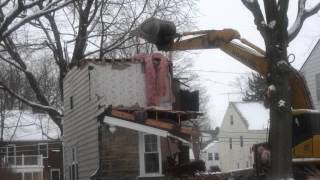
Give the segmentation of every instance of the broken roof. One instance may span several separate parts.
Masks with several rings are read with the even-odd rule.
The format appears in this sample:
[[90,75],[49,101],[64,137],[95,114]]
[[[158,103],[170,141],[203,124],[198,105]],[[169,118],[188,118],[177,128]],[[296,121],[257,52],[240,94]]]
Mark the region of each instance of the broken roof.
[[200,114],[201,115],[203,114],[195,111],[184,111],[172,110],[168,108],[164,107],[156,106],[149,106],[147,107],[142,108],[140,107],[137,108],[133,107],[112,107],[113,109],[123,111],[132,112],[130,113],[137,111],[144,111],[149,114],[147,115],[150,117],[152,117],[156,119],[165,119],[172,120],[178,123],[182,121],[188,121],[188,120],[197,118]]
[[269,117],[269,109],[266,109],[264,105],[260,102],[231,102],[247,124],[249,130],[260,130],[265,129],[268,127]]
[[[180,111],[176,111],[153,108],[134,108],[116,107],[108,106],[110,107],[104,111],[100,116],[100,120],[104,121],[105,124],[109,120],[104,120],[105,116],[112,117],[118,119],[116,122],[120,123],[123,127],[127,122],[127,125],[132,124],[131,128],[136,127],[144,126],[145,127],[149,127],[153,129],[163,130],[169,133],[174,136],[187,140],[189,140],[191,135],[195,135],[196,130],[189,126],[185,126],[179,123],[184,120],[188,120],[192,117],[196,117],[198,113],[194,112]],[[135,130],[140,131],[139,128]],[[180,116],[180,122],[179,120],[179,114]]]
[[174,135],[168,131],[150,126],[133,122],[128,121],[117,118],[106,116],[103,122],[112,126],[116,126],[125,128],[141,132],[157,135],[161,137],[171,137],[179,140],[185,143],[189,143],[188,144],[190,143],[184,139]]
[[58,127],[51,119],[48,115],[44,114],[35,114],[30,111],[11,110],[5,112],[4,128],[4,141],[35,141],[46,140],[59,139],[60,135],[60,131]]

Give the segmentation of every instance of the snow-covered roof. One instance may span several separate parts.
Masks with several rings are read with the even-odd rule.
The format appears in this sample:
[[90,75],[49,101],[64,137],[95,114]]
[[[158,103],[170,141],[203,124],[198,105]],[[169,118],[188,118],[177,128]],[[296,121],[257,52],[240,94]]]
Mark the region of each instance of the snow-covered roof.
[[58,127],[51,119],[48,115],[44,114],[35,114],[30,111],[11,110],[5,112],[4,126],[4,141],[31,141],[36,140],[34,141],[42,140],[59,139],[60,135],[60,131]]
[[204,147],[202,151],[206,151],[211,147],[218,143],[218,141],[214,141],[210,143],[205,147]]
[[248,129],[251,130],[259,130],[266,129],[268,125],[269,119],[269,109],[266,109],[264,105],[262,103],[258,102],[233,102],[233,105],[234,103],[236,109],[238,110],[240,114],[247,123],[248,125]]

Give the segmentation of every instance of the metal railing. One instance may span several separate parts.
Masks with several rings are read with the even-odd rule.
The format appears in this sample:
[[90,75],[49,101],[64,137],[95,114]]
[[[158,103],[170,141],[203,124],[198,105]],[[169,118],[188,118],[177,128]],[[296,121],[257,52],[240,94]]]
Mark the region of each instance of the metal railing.
[[42,155],[23,155],[19,156],[5,156],[4,161],[5,159],[5,164],[12,167],[13,166],[42,166],[43,164]]

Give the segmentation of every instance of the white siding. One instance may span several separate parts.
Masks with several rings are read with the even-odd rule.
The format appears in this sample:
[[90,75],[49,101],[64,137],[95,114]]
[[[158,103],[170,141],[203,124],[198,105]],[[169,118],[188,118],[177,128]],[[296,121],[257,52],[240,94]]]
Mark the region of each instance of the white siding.
[[[266,140],[266,130],[248,130],[248,126],[244,122],[242,118],[239,113],[231,103],[230,103],[225,114],[220,130],[218,137],[219,137],[219,147],[220,159],[221,167],[220,167],[223,172],[250,167],[252,167],[253,163],[253,155],[250,150],[253,144],[267,141]],[[232,138],[232,149],[230,149],[229,139]],[[243,147],[241,144],[240,136],[244,137],[243,138]],[[233,125],[231,125],[230,120],[231,115],[233,118]]]
[[[89,77],[87,68],[80,69],[74,68],[69,73],[64,81],[64,104],[65,112],[63,120],[63,124],[64,134],[63,138],[64,142],[64,169],[66,179],[69,179],[69,171],[68,166],[72,164],[72,148],[75,147],[76,149],[76,161],[78,162],[79,174],[79,180],[89,180],[90,176],[98,167],[98,152],[98,125],[96,117],[97,109],[97,103],[94,101],[89,99]],[[73,109],[70,109],[70,97],[73,96]]]
[[313,50],[311,53],[303,66],[300,71],[301,71],[304,76],[311,94],[314,106],[315,105],[316,110],[320,110],[320,100],[317,99],[317,97],[316,90],[317,92],[316,85],[316,74],[319,74],[320,72],[320,41],[318,41]]

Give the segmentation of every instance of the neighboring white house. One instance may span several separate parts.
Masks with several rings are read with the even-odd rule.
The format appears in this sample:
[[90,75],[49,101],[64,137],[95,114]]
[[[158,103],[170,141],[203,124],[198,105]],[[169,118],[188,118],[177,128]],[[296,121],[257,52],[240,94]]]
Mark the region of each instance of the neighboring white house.
[[258,102],[230,102],[223,119],[218,137],[220,144],[219,142],[220,167],[223,172],[237,169],[241,169],[248,168],[253,166],[253,154],[251,150],[252,146],[257,143],[265,142],[267,139],[267,130],[269,119],[269,110],[265,108],[263,104]]
[[314,105],[317,110],[320,110],[320,40],[318,40],[318,41],[314,47],[303,65],[300,70],[300,71],[303,75],[304,76],[311,94],[312,100]]
[[217,166],[218,167],[220,168],[221,164],[220,166],[219,148],[219,143],[218,141],[214,141],[210,143],[205,147],[201,150],[200,158],[205,162],[207,170],[208,171],[212,170],[214,167],[215,171]]

